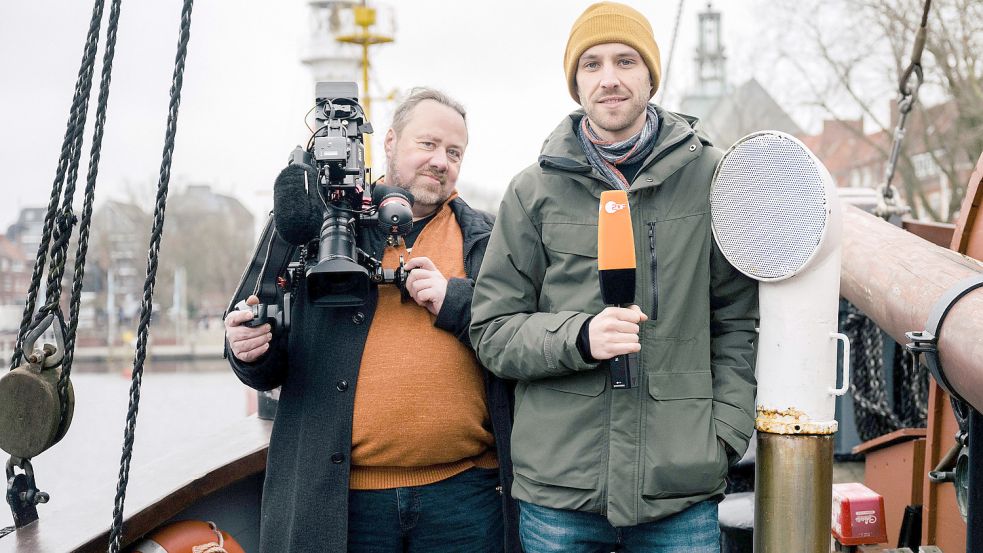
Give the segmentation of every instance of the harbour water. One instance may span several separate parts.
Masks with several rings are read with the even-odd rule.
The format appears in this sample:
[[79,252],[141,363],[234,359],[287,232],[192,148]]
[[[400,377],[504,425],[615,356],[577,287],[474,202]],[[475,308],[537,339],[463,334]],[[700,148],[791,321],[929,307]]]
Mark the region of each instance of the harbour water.
[[[50,503],[38,507],[42,519],[46,509],[79,501],[89,489],[115,487],[118,476],[130,382],[126,364],[111,368],[84,363],[74,366],[72,379],[76,397],[74,418],[69,432],[61,442],[32,460],[39,489],[51,495]],[[247,400],[256,393],[240,383],[223,359],[214,360],[147,365],[144,372],[137,422],[132,467],[148,462],[180,445],[190,432],[218,430],[246,416]],[[87,510],[105,513],[107,527],[111,524],[113,507],[111,502],[104,505],[89,504]],[[0,508],[0,527],[13,525],[10,512],[5,503]],[[140,486],[140,482],[131,479],[129,486]]]

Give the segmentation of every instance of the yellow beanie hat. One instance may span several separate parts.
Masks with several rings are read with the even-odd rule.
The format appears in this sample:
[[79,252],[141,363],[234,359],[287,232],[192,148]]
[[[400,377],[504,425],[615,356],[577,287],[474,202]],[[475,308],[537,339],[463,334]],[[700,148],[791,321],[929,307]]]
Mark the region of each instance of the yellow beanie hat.
[[661,78],[661,65],[659,48],[654,38],[652,27],[646,18],[636,10],[626,5],[612,2],[599,2],[588,7],[573,25],[566,48],[564,59],[564,67],[571,96],[579,104],[580,100],[577,90],[576,76],[579,59],[586,50],[599,44],[612,43],[624,44],[633,48],[640,54],[650,73],[652,84],[651,95],[654,95],[659,86]]

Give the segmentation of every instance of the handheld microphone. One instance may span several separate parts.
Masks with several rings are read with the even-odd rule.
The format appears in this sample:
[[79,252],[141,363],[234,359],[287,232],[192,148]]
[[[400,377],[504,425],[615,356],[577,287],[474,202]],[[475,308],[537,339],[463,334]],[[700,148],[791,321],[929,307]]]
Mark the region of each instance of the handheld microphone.
[[[305,177],[313,174],[313,168],[304,164],[294,162],[283,169],[276,179],[274,186],[274,221],[277,232],[284,240],[293,245],[303,245],[318,237],[323,218],[322,210],[309,194]],[[317,185],[311,181],[312,187]]]
[[[626,307],[634,303],[636,276],[636,263],[633,233],[627,195],[625,190],[602,191],[600,200],[598,224],[598,273],[602,299],[605,304]],[[612,389],[627,389],[638,386],[637,353],[615,356],[609,360]]]

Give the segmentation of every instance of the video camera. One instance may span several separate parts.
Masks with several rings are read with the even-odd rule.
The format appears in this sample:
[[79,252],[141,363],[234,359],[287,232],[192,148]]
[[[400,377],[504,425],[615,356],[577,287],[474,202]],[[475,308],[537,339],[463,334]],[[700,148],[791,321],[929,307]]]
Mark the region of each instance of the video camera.
[[[268,323],[285,328],[289,326],[289,302],[292,288],[303,280],[309,300],[316,304],[335,307],[358,306],[366,301],[372,284],[395,284],[406,299],[405,283],[408,272],[404,270],[402,258],[397,269],[383,269],[381,262],[358,247],[358,231],[376,225],[384,232],[388,245],[397,246],[401,237],[412,229],[412,195],[401,188],[379,184],[371,187],[371,170],[365,166],[363,136],[373,131],[358,100],[358,88],[354,82],[320,82],[316,84],[315,128],[305,150],[298,146],[290,155],[289,164],[277,178],[274,188],[273,225],[268,226],[257,252],[266,244],[267,254],[257,278],[257,290],[267,277],[267,268],[275,243],[272,228],[282,240],[300,249],[300,255],[284,269],[274,268],[285,302],[277,308],[263,304],[251,308],[255,318],[248,323],[252,327]],[[240,302],[238,308],[249,308]]]
[[315,116],[317,127],[303,155],[303,162],[312,158],[316,176],[314,186],[323,208],[323,218],[319,233],[316,262],[309,258],[305,271],[308,296],[315,304],[337,306],[360,306],[368,296],[370,282],[396,284],[402,291],[407,276],[401,261],[397,270],[383,270],[381,263],[357,247],[357,232],[360,227],[379,226],[392,246],[398,245],[399,238],[412,230],[412,194],[394,186],[376,185],[369,195],[367,185],[370,181],[370,169],[365,167],[363,136],[372,132],[371,124],[365,120],[364,112],[357,99],[357,85],[352,82],[319,82],[316,86]]

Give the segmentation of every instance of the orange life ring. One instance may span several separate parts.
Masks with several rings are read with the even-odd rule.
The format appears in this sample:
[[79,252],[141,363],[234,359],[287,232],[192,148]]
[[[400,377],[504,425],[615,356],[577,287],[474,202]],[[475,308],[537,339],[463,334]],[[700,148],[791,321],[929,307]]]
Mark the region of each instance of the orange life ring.
[[147,536],[132,549],[131,553],[245,553],[244,549],[228,534],[217,529],[214,523],[201,521],[187,520],[172,523],[159,528]]

